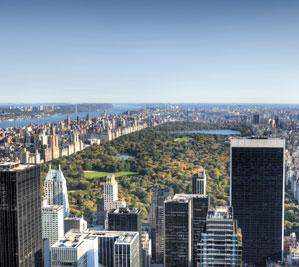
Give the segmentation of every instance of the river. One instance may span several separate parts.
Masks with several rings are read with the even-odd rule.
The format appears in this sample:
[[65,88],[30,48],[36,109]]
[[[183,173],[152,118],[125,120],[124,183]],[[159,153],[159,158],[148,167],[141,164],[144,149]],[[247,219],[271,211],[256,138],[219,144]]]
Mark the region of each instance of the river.
[[112,108],[93,112],[82,112],[66,114],[58,114],[46,117],[28,119],[11,121],[0,121],[0,128],[17,127],[24,127],[30,125],[30,124],[41,125],[52,123],[64,120],[69,116],[72,120],[75,120],[79,115],[79,118],[85,118],[89,113],[89,117],[92,118],[96,117],[104,113],[111,114],[117,114],[117,115],[127,111],[137,110],[142,108],[143,106],[142,105],[126,104],[114,104]]

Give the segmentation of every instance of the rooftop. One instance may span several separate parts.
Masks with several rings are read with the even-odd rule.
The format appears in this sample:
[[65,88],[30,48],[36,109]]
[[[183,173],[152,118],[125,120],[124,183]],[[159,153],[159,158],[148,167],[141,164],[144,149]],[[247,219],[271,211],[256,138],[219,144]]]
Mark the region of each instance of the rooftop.
[[65,235],[63,239],[58,240],[55,244],[52,245],[52,248],[70,248],[70,249],[74,248],[78,248],[84,241],[85,240],[93,240],[97,237],[88,233],[82,233],[75,231],[70,230],[66,235]]
[[109,213],[116,214],[137,214],[141,213],[141,210],[137,208],[117,208],[119,209],[114,209],[109,212]]
[[187,202],[191,199],[196,198],[206,198],[207,196],[208,195],[194,194],[175,194],[173,198],[174,199],[169,199],[164,202],[183,202],[181,203]]
[[17,162],[0,162],[0,171],[9,171],[13,172],[15,171],[24,170],[35,166],[37,165],[27,164],[21,164]]
[[123,232],[118,238],[115,243],[116,244],[128,244],[132,243],[133,240],[139,235],[138,232],[125,232],[125,233]]
[[229,207],[218,207],[214,209],[210,209],[208,212],[207,218],[210,219],[228,219],[233,219],[232,212],[231,208]]
[[243,137],[238,138],[232,138],[231,141],[231,147],[260,147],[279,148],[284,148],[285,146],[285,140],[280,138],[276,138],[258,137]]

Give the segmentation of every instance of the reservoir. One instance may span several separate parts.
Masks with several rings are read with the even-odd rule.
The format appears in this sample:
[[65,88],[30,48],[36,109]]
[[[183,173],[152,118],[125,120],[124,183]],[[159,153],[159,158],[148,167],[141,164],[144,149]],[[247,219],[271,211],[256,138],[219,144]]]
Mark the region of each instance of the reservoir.
[[190,130],[176,131],[172,131],[169,133],[174,134],[200,134],[217,135],[241,135],[240,131],[229,129],[214,129],[212,130]]

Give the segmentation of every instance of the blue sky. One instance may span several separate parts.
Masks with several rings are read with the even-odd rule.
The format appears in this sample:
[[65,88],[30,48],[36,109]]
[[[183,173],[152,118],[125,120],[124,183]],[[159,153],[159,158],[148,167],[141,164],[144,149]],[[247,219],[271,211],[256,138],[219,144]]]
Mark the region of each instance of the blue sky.
[[0,102],[179,102],[250,102],[299,103],[299,1],[253,0],[249,1],[211,0],[207,1],[131,0],[95,0],[64,0],[12,1],[0,0]]

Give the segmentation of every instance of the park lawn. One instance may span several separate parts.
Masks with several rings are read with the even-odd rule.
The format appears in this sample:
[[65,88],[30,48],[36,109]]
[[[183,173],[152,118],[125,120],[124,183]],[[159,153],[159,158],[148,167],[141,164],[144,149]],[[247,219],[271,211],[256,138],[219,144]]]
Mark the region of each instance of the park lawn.
[[184,137],[179,137],[174,139],[175,142],[179,142],[179,143],[183,142],[187,142],[193,138],[186,136],[182,136]]
[[107,172],[89,171],[84,171],[84,178],[89,179],[100,178],[108,176],[110,176],[114,175],[116,177],[126,176],[130,176],[138,174],[137,172],[126,171],[120,172]]

